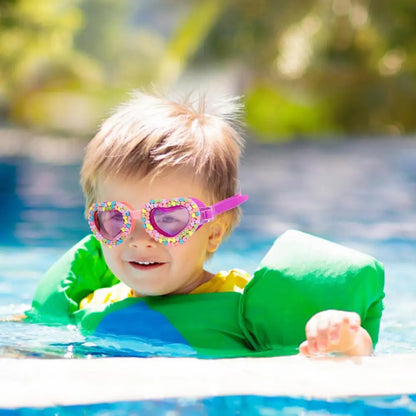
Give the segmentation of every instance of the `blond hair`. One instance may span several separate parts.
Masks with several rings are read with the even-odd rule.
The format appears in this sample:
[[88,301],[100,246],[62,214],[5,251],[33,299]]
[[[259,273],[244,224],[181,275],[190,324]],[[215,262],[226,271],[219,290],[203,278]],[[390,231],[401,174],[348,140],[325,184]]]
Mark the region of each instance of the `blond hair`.
[[[203,201],[208,204],[230,197],[238,191],[238,165],[243,142],[236,125],[240,109],[237,98],[225,99],[208,110],[206,96],[202,95],[186,97],[179,102],[161,96],[135,91],[131,100],[123,104],[104,122],[96,135],[90,142],[87,148],[81,172],[81,182],[86,199],[86,209],[97,199],[97,180],[108,176],[119,175],[127,177],[146,176],[154,177],[173,168],[191,167],[214,201]],[[236,208],[226,213],[228,220],[227,235],[239,221],[240,210]]]

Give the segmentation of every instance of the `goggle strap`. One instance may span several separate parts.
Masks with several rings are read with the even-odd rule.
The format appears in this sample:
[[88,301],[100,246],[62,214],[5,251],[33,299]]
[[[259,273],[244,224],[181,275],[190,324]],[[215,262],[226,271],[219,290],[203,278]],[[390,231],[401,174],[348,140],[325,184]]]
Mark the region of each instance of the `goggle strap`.
[[211,206],[201,208],[201,223],[209,222],[217,215],[232,209],[240,205],[248,199],[248,195],[243,195],[240,193],[235,195],[224,200],[218,202]]

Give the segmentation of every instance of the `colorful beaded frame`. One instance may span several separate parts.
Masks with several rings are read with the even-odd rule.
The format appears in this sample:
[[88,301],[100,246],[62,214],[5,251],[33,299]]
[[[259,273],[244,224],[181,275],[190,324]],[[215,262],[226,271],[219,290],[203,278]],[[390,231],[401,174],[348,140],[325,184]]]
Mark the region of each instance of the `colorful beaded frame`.
[[[201,218],[200,209],[195,201],[189,198],[181,197],[183,198],[176,198],[152,200],[148,203],[147,202],[142,210],[142,218],[143,226],[148,234],[157,242],[167,245],[174,245],[183,244],[198,228],[201,222]],[[159,231],[157,225],[152,220],[151,215],[151,211],[156,208],[164,208],[177,207],[179,206],[186,208],[189,214],[189,221],[186,227],[176,235],[172,236],[166,236]]]
[[[88,221],[91,230],[97,239],[105,244],[110,248],[118,245],[122,243],[131,232],[134,228],[135,222],[130,213],[130,208],[124,204],[120,202],[116,201],[107,201],[105,202],[92,204],[89,210]],[[114,239],[110,240],[106,238],[101,234],[96,225],[95,218],[95,212],[102,212],[111,211],[113,210],[119,211],[122,215],[124,224],[122,228],[121,226],[120,232]]]

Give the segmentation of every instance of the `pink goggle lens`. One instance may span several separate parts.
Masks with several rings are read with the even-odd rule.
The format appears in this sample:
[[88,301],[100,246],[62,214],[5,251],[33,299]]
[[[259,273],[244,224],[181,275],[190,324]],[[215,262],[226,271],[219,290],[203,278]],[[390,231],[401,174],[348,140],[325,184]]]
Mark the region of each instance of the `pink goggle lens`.
[[107,211],[99,211],[95,212],[94,218],[94,222],[97,229],[100,234],[106,239],[112,241],[122,232],[122,228],[126,225],[123,219],[123,214],[117,210],[109,210]]
[[153,227],[160,233],[168,237],[172,237],[175,236],[185,229],[189,223],[190,219],[190,215],[188,210],[183,206],[176,206],[172,207],[160,208],[155,208],[150,211],[150,221]]

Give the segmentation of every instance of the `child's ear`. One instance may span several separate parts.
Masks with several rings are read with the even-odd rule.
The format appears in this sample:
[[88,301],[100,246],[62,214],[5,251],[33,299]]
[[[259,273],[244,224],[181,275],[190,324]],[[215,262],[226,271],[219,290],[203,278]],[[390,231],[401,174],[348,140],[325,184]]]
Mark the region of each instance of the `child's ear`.
[[216,251],[222,240],[227,228],[227,222],[224,217],[222,218],[218,218],[209,224],[210,230],[207,249],[208,253],[213,253]]

